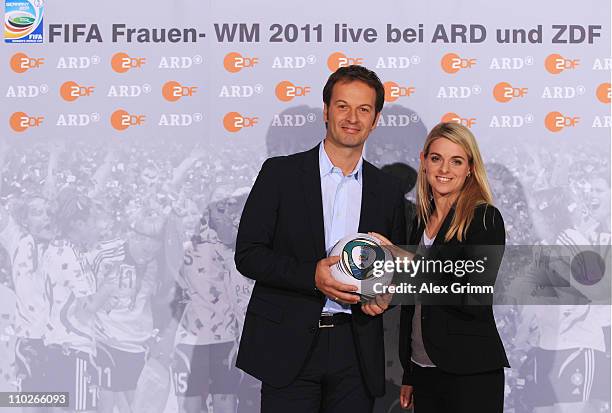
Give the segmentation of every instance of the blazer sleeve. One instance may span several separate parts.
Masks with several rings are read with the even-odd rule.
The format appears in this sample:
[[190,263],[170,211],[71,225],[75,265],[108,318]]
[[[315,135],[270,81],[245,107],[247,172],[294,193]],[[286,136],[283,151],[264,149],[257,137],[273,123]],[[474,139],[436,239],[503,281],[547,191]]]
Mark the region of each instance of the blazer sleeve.
[[[477,210],[467,233],[465,245],[465,260],[484,262],[484,269],[482,273],[468,275],[464,281],[468,282],[473,286],[494,286],[504,253],[505,245],[505,227],[502,215],[498,209],[490,205],[480,205]],[[493,294],[463,294],[461,306],[451,306],[455,311],[470,315],[476,319],[487,319],[488,315],[488,308],[492,303]]]
[[278,178],[282,175],[282,158],[271,158],[265,161],[250,193],[242,213],[236,240],[235,259],[236,268],[243,275],[254,280],[274,287],[297,291],[317,296],[314,278],[316,261],[308,262],[298,262],[295,258],[280,254],[273,249],[273,245],[277,222],[277,213],[280,203],[280,196],[281,186]]

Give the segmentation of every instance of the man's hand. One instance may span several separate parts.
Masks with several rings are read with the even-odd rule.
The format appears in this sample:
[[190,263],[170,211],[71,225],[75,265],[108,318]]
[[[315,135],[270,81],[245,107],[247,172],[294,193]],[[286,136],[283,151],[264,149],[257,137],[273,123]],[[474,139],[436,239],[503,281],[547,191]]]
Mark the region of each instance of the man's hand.
[[391,303],[392,294],[386,293],[388,294],[377,294],[373,298],[362,304],[361,308],[364,313],[373,316],[379,315],[388,309],[390,301]]
[[400,404],[403,409],[409,409],[414,407],[413,404],[413,386],[409,385],[403,385],[401,386],[400,395]]
[[339,261],[339,256],[333,256],[320,260],[317,264],[315,274],[315,282],[316,288],[325,294],[329,299],[346,304],[357,304],[360,300],[358,295],[351,293],[357,291],[357,287],[352,285],[343,284],[333,278],[331,274],[330,267]]

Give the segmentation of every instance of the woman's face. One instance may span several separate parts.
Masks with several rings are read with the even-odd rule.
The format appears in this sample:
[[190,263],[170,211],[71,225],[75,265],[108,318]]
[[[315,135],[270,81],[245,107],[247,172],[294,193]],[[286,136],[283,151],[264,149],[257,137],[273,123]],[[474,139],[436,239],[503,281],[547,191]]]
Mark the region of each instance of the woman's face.
[[430,145],[428,155],[421,154],[421,161],[424,166],[426,173],[427,182],[431,186],[434,196],[452,196],[457,195],[463,186],[470,169],[467,153],[462,147],[445,138],[436,138]]

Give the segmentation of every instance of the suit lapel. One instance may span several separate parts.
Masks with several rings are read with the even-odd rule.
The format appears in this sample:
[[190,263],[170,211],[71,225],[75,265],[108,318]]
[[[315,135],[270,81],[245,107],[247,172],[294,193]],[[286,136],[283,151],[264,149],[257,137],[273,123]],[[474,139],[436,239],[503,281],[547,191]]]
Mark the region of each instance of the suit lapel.
[[364,160],[362,166],[363,179],[362,180],[362,198],[358,231],[364,233],[373,230],[373,220],[379,209],[379,198],[377,195],[377,190],[379,186],[377,182],[377,177],[375,173],[375,167],[368,162]]
[[306,216],[309,226],[312,230],[310,232],[313,236],[315,256],[322,257],[326,255],[323,211],[319,162],[318,156],[319,152],[319,144],[316,147],[306,152],[302,164],[302,170],[301,181],[306,209]]
[[435,246],[445,243],[444,239],[454,216],[455,211],[455,207],[453,206],[448,213],[437,234],[433,244]]
[[[454,215],[455,210],[453,206],[449,212],[446,217],[437,233],[436,237],[433,243],[432,247],[437,247],[446,244],[446,241],[444,241],[445,235],[449,228]],[[418,246],[421,242],[423,235],[425,231],[425,227],[424,223],[421,223],[416,231],[411,238],[411,245]],[[440,248],[429,248],[426,255],[428,259],[433,259],[437,257],[440,252]]]

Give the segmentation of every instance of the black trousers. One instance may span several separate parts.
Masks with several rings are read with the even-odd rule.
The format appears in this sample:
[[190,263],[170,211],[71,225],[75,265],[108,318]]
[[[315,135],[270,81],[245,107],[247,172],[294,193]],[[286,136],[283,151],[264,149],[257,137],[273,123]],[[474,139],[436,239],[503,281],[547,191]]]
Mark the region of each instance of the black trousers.
[[414,374],[414,390],[413,397],[415,413],[472,413],[476,412],[489,413],[502,413],[504,397],[504,371],[500,369],[489,372],[467,375],[457,375],[444,372],[438,368],[432,367],[421,367],[413,363],[411,367]]
[[281,388],[274,388],[262,382],[261,413],[267,413],[372,413],[374,399],[366,388],[360,371],[351,324],[350,322],[329,328],[320,328],[306,363],[295,380],[288,386]]

